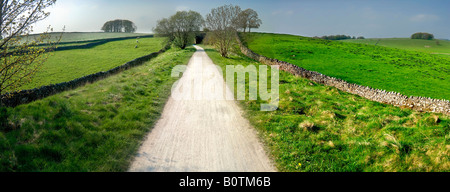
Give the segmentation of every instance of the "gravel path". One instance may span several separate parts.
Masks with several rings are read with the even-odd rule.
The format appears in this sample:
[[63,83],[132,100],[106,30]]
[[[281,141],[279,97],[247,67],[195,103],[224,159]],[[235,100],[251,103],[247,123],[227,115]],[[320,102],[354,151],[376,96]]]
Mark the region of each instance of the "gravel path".
[[[266,154],[262,144],[260,143],[255,130],[243,116],[243,112],[234,101],[213,98],[223,98],[224,94],[210,87],[222,87],[229,90],[224,81],[222,75],[201,47],[196,46],[197,50],[191,59],[186,70],[176,88],[178,94],[173,93],[165,107],[161,117],[140,148],[129,170],[131,172],[271,172],[276,170]],[[203,89],[195,89],[191,87],[204,85]],[[192,79],[198,77],[196,81]]]

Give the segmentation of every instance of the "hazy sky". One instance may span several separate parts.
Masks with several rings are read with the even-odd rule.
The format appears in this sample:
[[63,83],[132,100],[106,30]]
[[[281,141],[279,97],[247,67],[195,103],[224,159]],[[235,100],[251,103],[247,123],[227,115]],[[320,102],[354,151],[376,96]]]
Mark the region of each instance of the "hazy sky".
[[251,8],[257,11],[263,22],[262,26],[255,31],[294,34],[309,36],[316,36],[342,34],[354,36],[377,37],[407,37],[416,32],[427,32],[432,33],[438,38],[450,39],[450,0],[444,0],[319,0],[285,0],[281,1],[269,0],[230,0],[226,1],[212,0],[165,0],[161,1],[147,0],[57,0],[56,4],[47,10],[52,13],[47,19],[36,24],[34,32],[43,32],[49,24],[57,31],[66,26],[66,32],[84,32],[99,31],[105,21],[116,19],[129,19],[136,23],[139,32],[152,32],[152,28],[156,25],[156,21],[162,18],[171,16],[180,10],[194,10],[205,16],[213,8],[227,4],[239,5],[242,9]]

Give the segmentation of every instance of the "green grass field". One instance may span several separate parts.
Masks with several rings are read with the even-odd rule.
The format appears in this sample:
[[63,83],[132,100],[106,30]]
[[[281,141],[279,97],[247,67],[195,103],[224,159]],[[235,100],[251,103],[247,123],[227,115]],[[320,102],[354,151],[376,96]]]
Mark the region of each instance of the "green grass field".
[[[436,171],[448,172],[450,168],[450,117],[439,114],[421,113],[375,102],[344,92],[334,88],[321,85],[285,72],[280,73],[280,105],[278,110],[273,112],[260,112],[260,104],[266,102],[261,100],[253,101],[248,100],[248,90],[247,94],[247,100],[240,102],[246,116],[259,132],[277,166],[280,171],[295,172],[405,172],[432,172]],[[227,59],[220,56],[218,52],[209,47],[206,51],[213,61],[225,71],[226,65],[262,65],[240,54],[234,55]],[[259,85],[256,81],[250,85]]]
[[173,84],[177,79],[171,77],[171,70],[174,66],[187,64],[194,51],[193,47],[185,50],[170,50],[142,65],[82,87],[14,108],[4,108],[0,111],[6,110],[6,116],[1,113],[0,122],[0,172],[8,171],[19,172],[25,171],[58,172],[69,172],[126,171],[142,140],[159,117],[164,105],[168,98]]
[[69,81],[83,76],[99,72],[108,70],[121,65],[136,58],[158,51],[163,47],[164,38],[141,38],[139,41],[139,48],[135,48],[137,42],[134,39],[110,42],[88,49],[77,49],[62,51],[50,52],[50,56],[38,73],[34,77],[32,82],[21,87],[22,90],[30,89],[46,85]]
[[[446,40],[422,40],[405,38],[382,38],[378,39],[355,39],[343,40],[343,42],[357,43],[371,45],[375,45],[394,48],[402,49],[406,50],[417,51],[434,54],[442,56],[450,56],[450,41]],[[438,41],[440,44],[435,43]]]
[[450,58],[421,52],[403,50],[378,46],[325,40],[289,35],[254,33],[249,34],[243,34],[243,39],[249,48],[262,55],[288,62],[312,71],[316,71],[326,75],[345,80],[349,82],[389,91],[395,91],[410,96],[422,96],[450,100]]

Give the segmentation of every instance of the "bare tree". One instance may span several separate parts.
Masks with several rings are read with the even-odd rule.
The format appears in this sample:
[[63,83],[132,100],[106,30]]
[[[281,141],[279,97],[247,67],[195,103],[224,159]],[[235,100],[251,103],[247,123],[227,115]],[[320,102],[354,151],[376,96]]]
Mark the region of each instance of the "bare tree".
[[244,31],[245,33],[247,28],[249,32],[251,32],[251,28],[259,28],[262,23],[258,16],[258,13],[252,9],[246,9],[240,13],[237,20],[237,24],[239,28],[243,29],[243,33]]
[[174,43],[174,45],[181,48],[181,49],[185,49],[189,44],[194,42],[196,32],[200,31],[201,26],[204,24],[204,20],[202,16],[198,12],[192,11],[179,11],[174,15],[167,19],[166,18],[159,20],[157,26],[153,30],[157,35],[169,37],[169,41]]
[[238,26],[238,17],[241,12],[241,8],[238,6],[229,5],[225,5],[211,10],[211,13],[207,14],[206,19],[206,26],[210,31],[211,36],[212,40],[217,48],[218,48],[220,53],[223,57],[227,57],[230,49],[231,49],[236,33]]
[[[0,0],[0,28],[1,32],[0,49],[0,93],[3,94],[7,91],[13,91],[25,84],[31,81],[33,76],[47,58],[46,49],[36,46],[40,43],[42,43],[46,40],[49,41],[50,37],[48,33],[43,34],[34,40],[29,40],[28,34],[33,31],[31,25],[48,17],[49,13],[44,11],[46,8],[54,4],[57,0]],[[54,44],[50,47],[54,48]]]

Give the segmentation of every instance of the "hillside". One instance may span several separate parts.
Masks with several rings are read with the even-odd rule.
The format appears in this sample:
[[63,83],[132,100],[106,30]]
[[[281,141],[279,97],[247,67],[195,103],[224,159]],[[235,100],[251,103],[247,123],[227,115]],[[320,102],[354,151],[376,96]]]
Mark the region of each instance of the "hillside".
[[252,33],[250,34],[243,34],[243,39],[247,46],[258,54],[288,62],[311,71],[316,71],[329,76],[345,80],[348,82],[385,90],[398,92],[410,96],[419,96],[430,97],[440,99],[450,99],[450,92],[447,87],[450,87],[450,58],[414,51],[409,51],[378,46],[336,41],[332,41],[289,35],[258,33]]
[[[139,41],[139,48],[135,48],[136,44],[136,39],[123,40],[110,42],[87,49],[75,49],[51,52],[47,60],[36,74],[32,82],[21,87],[20,90],[30,89],[46,85],[54,84],[72,80],[87,75],[96,73],[102,71],[106,71],[139,57],[150,54],[150,53],[159,51],[162,47],[163,38],[141,38]],[[93,33],[79,33],[75,35],[73,34],[67,36],[67,39],[71,39],[75,41],[83,40],[83,38],[101,38],[113,37],[110,35],[106,35],[109,33],[96,33],[94,36]],[[75,44],[67,44],[70,45],[77,45]]]
[[[445,56],[450,56],[450,41],[446,40],[421,40],[417,39],[401,38],[376,38],[372,39],[355,39],[343,40],[344,42],[357,43],[365,44],[370,45],[375,45],[387,47],[403,49],[406,50],[417,51],[434,54]],[[435,43],[438,41],[440,44]]]

